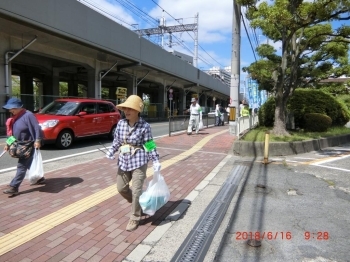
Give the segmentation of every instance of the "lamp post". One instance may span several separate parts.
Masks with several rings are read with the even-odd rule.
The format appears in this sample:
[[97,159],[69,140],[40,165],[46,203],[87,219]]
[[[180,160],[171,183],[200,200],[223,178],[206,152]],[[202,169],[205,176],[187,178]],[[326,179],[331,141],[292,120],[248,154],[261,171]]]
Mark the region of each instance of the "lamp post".
[[170,101],[169,105],[170,103],[169,108],[170,106],[169,111],[169,117],[171,117],[172,106],[173,94],[173,89],[169,89],[169,101]]

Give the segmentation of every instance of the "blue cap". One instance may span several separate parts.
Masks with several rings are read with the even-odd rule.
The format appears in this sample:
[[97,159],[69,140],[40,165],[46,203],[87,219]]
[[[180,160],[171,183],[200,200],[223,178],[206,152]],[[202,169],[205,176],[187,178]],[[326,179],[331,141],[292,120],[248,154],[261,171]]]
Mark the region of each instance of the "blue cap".
[[5,105],[1,108],[6,109],[10,110],[8,109],[18,108],[22,108],[23,106],[23,104],[21,100],[15,97],[10,98],[7,102],[6,105]]

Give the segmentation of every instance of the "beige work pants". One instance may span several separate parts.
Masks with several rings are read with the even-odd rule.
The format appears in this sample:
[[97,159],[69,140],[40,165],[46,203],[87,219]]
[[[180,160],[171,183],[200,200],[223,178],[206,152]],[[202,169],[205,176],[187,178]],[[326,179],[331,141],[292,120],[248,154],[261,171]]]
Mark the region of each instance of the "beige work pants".
[[[142,210],[139,202],[139,198],[142,193],[142,189],[144,181],[146,177],[147,164],[146,164],[136,169],[131,171],[124,171],[118,168],[117,177],[117,189],[120,194],[131,204],[131,214],[130,219],[139,221],[141,217]],[[131,180],[132,184],[132,188],[131,190],[129,184]]]

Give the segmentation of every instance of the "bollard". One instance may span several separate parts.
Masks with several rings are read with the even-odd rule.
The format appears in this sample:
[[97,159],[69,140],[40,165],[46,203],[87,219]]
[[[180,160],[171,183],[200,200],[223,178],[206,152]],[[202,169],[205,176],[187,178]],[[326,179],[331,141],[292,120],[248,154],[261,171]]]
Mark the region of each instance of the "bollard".
[[267,164],[269,163],[268,161],[269,145],[269,132],[268,130],[265,134],[264,152],[264,157],[263,164]]

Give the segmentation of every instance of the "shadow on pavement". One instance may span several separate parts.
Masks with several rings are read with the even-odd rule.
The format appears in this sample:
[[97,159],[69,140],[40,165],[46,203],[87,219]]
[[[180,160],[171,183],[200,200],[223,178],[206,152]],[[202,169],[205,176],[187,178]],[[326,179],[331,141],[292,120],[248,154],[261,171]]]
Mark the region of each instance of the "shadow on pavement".
[[84,180],[79,177],[65,177],[63,178],[47,178],[46,180],[46,184],[42,185],[37,185],[33,186],[33,188],[23,191],[20,192],[20,194],[25,194],[36,191],[48,193],[58,193],[67,188],[83,182]]
[[[155,225],[158,226],[161,222],[165,221],[166,217],[168,217],[176,208],[179,204],[183,202],[183,201],[181,198],[180,200],[174,201],[169,201],[152,216],[145,216],[140,222],[140,224],[145,225],[151,223],[151,225]],[[187,210],[187,208],[181,215],[178,219],[179,220],[186,214]],[[171,222],[171,220],[167,221],[170,222]]]

